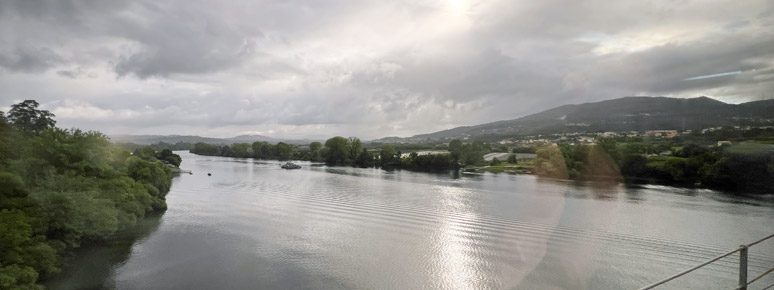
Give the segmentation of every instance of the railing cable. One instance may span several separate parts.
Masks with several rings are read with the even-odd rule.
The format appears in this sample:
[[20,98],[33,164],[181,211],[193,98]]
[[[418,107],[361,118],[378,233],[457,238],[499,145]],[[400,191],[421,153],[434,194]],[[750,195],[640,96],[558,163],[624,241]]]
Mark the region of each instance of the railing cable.
[[[768,270],[752,280],[747,281],[747,268],[748,260],[747,262],[748,251],[750,247],[774,237],[774,233],[761,239],[746,245],[742,245],[738,248],[729,252],[723,254],[703,263],[690,268],[664,279],[641,288],[638,290],[644,290],[651,289],[670,281],[696,270],[707,265],[729,256],[738,252],[740,253],[739,268],[739,283],[737,289],[747,289],[747,286],[768,274],[774,271],[774,268]],[[764,290],[773,287],[773,285],[764,288]]]
[[662,280],[641,288],[638,290],[644,290],[651,289],[677,278],[682,276],[702,267],[721,259],[731,255],[739,251],[741,249],[735,249],[735,250],[728,252],[703,263],[685,270],[681,272],[669,277]]
[[764,276],[774,271],[774,267],[765,272],[760,275],[752,280],[748,282],[748,285],[753,283],[754,282],[758,280]]

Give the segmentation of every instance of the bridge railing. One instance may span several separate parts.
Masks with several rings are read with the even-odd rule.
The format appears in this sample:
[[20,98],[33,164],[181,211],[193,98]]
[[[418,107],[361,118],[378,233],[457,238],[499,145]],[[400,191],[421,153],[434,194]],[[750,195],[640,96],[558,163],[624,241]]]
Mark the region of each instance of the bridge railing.
[[747,290],[747,286],[755,282],[773,271],[774,271],[774,267],[773,267],[751,280],[747,279],[748,249],[751,247],[774,237],[774,233],[759,240],[749,244],[739,246],[739,248],[733,250],[718,256],[705,262],[666,278],[639,289],[640,290],[652,289],[656,287],[708,265],[739,252],[739,279],[738,285],[734,290]]

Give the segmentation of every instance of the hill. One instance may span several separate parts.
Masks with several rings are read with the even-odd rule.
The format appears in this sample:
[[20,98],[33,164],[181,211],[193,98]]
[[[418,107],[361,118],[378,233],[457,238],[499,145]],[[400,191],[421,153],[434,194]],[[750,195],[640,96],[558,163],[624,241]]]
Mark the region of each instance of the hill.
[[406,138],[391,137],[373,140],[375,142],[405,142],[409,143],[434,141],[459,138],[492,139],[524,135],[549,134],[568,132],[631,131],[660,130],[683,130],[725,126],[762,126],[774,124],[774,99],[750,102],[741,104],[729,104],[706,97],[690,98],[686,99],[661,97],[626,97],[598,102],[561,106],[517,119],[493,122],[474,126],[464,126],[427,134],[421,134]]

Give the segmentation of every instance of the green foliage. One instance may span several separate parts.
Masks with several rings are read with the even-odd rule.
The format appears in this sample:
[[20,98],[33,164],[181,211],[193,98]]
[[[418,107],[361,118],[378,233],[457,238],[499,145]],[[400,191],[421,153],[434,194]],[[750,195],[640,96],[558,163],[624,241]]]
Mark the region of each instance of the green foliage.
[[536,151],[535,173],[540,176],[545,177],[566,179],[570,177],[568,171],[562,152],[557,147],[546,147]]
[[237,157],[236,154],[236,152],[232,148],[227,145],[223,145],[225,146],[220,147],[220,154],[221,156],[230,157]]
[[18,263],[5,266],[0,264],[0,289],[17,290],[41,290],[45,288],[41,285],[37,285],[36,282],[38,279],[38,272],[36,272],[34,268],[27,266],[20,266]]
[[322,144],[319,142],[311,142],[309,146],[309,160],[312,161],[318,162],[323,161],[322,152]]
[[23,132],[34,134],[38,134],[46,129],[54,127],[56,123],[53,119],[55,115],[46,110],[38,110],[39,103],[33,100],[26,100],[21,103],[12,105],[11,109],[8,113],[7,120],[17,129]]
[[[211,156],[219,156],[245,158],[272,159],[286,160],[295,159],[303,157],[309,158],[306,151],[302,157],[293,145],[288,144],[281,142],[275,145],[259,141],[251,144],[243,143],[236,143],[231,145],[217,146],[204,143],[198,143],[194,145],[190,152],[195,154]],[[316,159],[321,157],[319,146],[314,152]],[[314,142],[318,144],[319,142]]]
[[574,145],[564,143],[556,147],[548,147],[537,150],[536,165],[535,171],[538,175],[555,178],[588,180],[597,181],[617,181],[621,179],[620,171],[616,161],[612,159],[609,153],[600,146]]
[[350,158],[351,152],[351,148],[349,140],[343,137],[338,136],[329,139],[324,143],[325,149],[324,154],[326,163],[333,164],[350,164],[351,160]]
[[360,139],[355,137],[351,137],[348,139],[350,144],[349,149],[350,153],[349,154],[349,159],[352,160],[357,160],[361,153],[362,153],[363,149],[362,143]]
[[5,209],[19,209],[29,207],[30,203],[27,198],[28,192],[24,187],[23,181],[18,175],[8,172],[0,172],[0,210]]
[[355,164],[356,166],[365,168],[366,167],[371,167],[375,165],[373,154],[369,153],[367,149],[362,149],[362,150],[355,160]]
[[507,159],[507,162],[512,164],[516,164],[518,161],[516,155],[517,154],[510,154]]
[[292,158],[295,154],[295,149],[292,145],[281,142],[279,142],[275,147],[275,148],[277,159],[282,160],[288,160]]
[[404,158],[402,163],[403,167],[407,168],[416,169],[428,169],[435,170],[448,169],[455,168],[452,158],[450,154],[431,154],[419,155],[416,153],[411,153],[408,158]]
[[[148,212],[166,208],[164,197],[171,184],[171,169],[156,158],[179,163],[179,157],[170,151],[156,154],[155,150],[138,149],[135,156],[111,144],[106,136],[98,132],[52,128],[35,129],[26,125],[14,128],[0,122],[0,230],[0,289],[43,289],[36,282],[58,271],[59,256],[73,248],[78,247],[83,240],[104,240],[133,225]],[[35,124],[53,125],[53,121],[35,121],[35,116],[25,119],[16,114],[14,121]],[[16,113],[30,111],[17,106]],[[34,110],[36,103],[26,105]]]
[[141,183],[150,184],[161,192],[165,193],[168,192],[171,185],[171,169],[159,162],[147,161],[135,157],[131,157],[127,160],[128,166],[128,176]]
[[201,142],[199,142],[194,145],[194,148],[189,151],[196,154],[211,156],[219,156],[220,154],[220,148],[217,146],[208,144]]
[[393,146],[389,145],[384,145],[379,153],[381,166],[391,167],[392,166],[400,166],[400,157]]
[[[709,147],[691,143],[682,143],[677,147],[668,142],[644,142],[638,139],[631,142],[604,138],[595,146],[559,144],[560,157],[552,149],[546,148],[538,150],[537,164],[536,170],[538,174],[555,177],[564,175],[564,169],[568,178],[586,179],[590,176],[604,176],[613,177],[622,176],[627,183],[657,183],[682,186],[701,186],[734,192],[753,193],[774,193],[774,152],[770,150],[729,150],[724,147]],[[673,156],[660,156],[656,154],[668,150],[674,151]],[[560,166],[557,160],[562,160],[565,166]]]
[[500,164],[502,162],[499,160],[495,157],[495,159],[494,157],[490,163],[491,166],[496,166]]
[[251,145],[246,143],[237,143],[230,146],[233,150],[233,157],[238,157],[243,158],[252,157],[254,154],[253,149]]
[[488,143],[484,143],[480,141],[476,141],[464,144],[459,140],[455,139],[449,143],[449,150],[451,153],[451,159],[455,164],[468,165],[474,165],[482,163],[484,161],[483,156],[491,151],[490,145]]
[[155,157],[156,153],[156,150],[150,147],[143,147],[135,150],[132,154],[134,156],[141,159],[146,160],[151,160]]
[[174,167],[179,167],[182,162],[182,158],[178,155],[173,153],[171,149],[164,149],[160,152],[156,152],[155,158],[161,161],[176,166]]
[[621,173],[627,182],[634,183],[641,183],[647,181],[646,177],[648,173],[648,169],[647,160],[645,156],[640,154],[630,154],[625,157],[622,163],[621,168]]

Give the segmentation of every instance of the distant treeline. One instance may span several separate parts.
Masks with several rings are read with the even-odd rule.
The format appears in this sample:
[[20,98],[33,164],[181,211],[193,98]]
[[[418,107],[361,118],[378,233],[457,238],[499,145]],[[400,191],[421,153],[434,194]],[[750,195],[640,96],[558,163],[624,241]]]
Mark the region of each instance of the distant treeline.
[[483,155],[492,151],[490,144],[477,141],[463,144],[460,140],[452,140],[448,146],[438,146],[434,145],[409,147],[413,149],[421,148],[442,149],[448,149],[449,154],[434,154],[420,155],[414,152],[405,157],[394,145],[384,144],[370,145],[371,149],[364,147],[363,143],[357,138],[332,137],[323,144],[315,141],[307,146],[295,146],[281,142],[272,145],[266,142],[240,143],[230,145],[215,145],[203,143],[196,143],[190,152],[201,155],[282,160],[304,160],[316,162],[324,162],[331,165],[339,165],[363,167],[372,167],[403,168],[421,170],[448,169],[458,168],[462,166],[478,164],[483,162]]
[[195,146],[191,143],[185,142],[178,142],[174,144],[163,142],[159,142],[149,145],[144,145],[133,143],[115,143],[116,145],[121,147],[129,151],[134,151],[141,148],[150,147],[156,151],[171,150],[175,151],[176,150],[191,150]]
[[[743,141],[747,138],[764,139],[771,135],[772,129],[739,130],[731,128],[726,128],[706,134],[695,134],[670,138],[630,137],[602,138],[594,145],[574,144],[559,142],[557,146],[509,147],[477,141],[464,143],[456,139],[446,144],[384,144],[378,143],[364,144],[357,138],[333,137],[324,143],[314,142],[307,146],[296,146],[284,143],[270,144],[266,142],[240,143],[231,146],[196,143],[190,152],[202,155],[285,160],[305,160],[335,165],[366,167],[401,168],[416,170],[452,169],[470,166],[502,165],[503,161],[513,164],[518,162],[512,154],[507,160],[483,161],[483,155],[492,152],[536,153],[535,168],[525,170],[541,176],[566,179],[620,181],[630,183],[649,183],[691,187],[704,187],[735,192],[774,193],[774,155],[773,150],[735,152],[726,146],[715,146],[718,139],[727,138],[737,141]],[[449,150],[446,154],[420,154],[413,152],[404,157],[399,147],[406,151],[422,150]],[[772,146],[767,144],[754,143],[763,146]]]
[[[757,150],[733,151],[728,145],[708,147],[690,143],[683,146],[672,147],[664,143],[631,142],[621,143],[609,138],[600,139],[597,145],[572,145],[564,143],[556,147],[546,147],[537,151],[536,170],[537,175],[558,178],[588,180],[621,180],[630,183],[651,183],[692,187],[697,186],[733,192],[754,193],[774,193],[774,150]],[[758,147],[771,145],[759,144]]]
[[39,103],[29,100],[12,106],[7,116],[0,111],[0,289],[44,289],[38,282],[60,271],[61,255],[87,241],[98,241],[111,238],[115,233],[133,226],[148,213],[166,209],[165,196],[170,189],[172,172],[171,167],[156,159],[156,155],[176,165],[180,161],[168,152],[157,153],[152,149],[143,149],[134,157],[130,152],[111,144],[105,135],[92,131],[85,132],[77,129],[64,130],[55,127],[54,115],[47,111],[37,109]]

